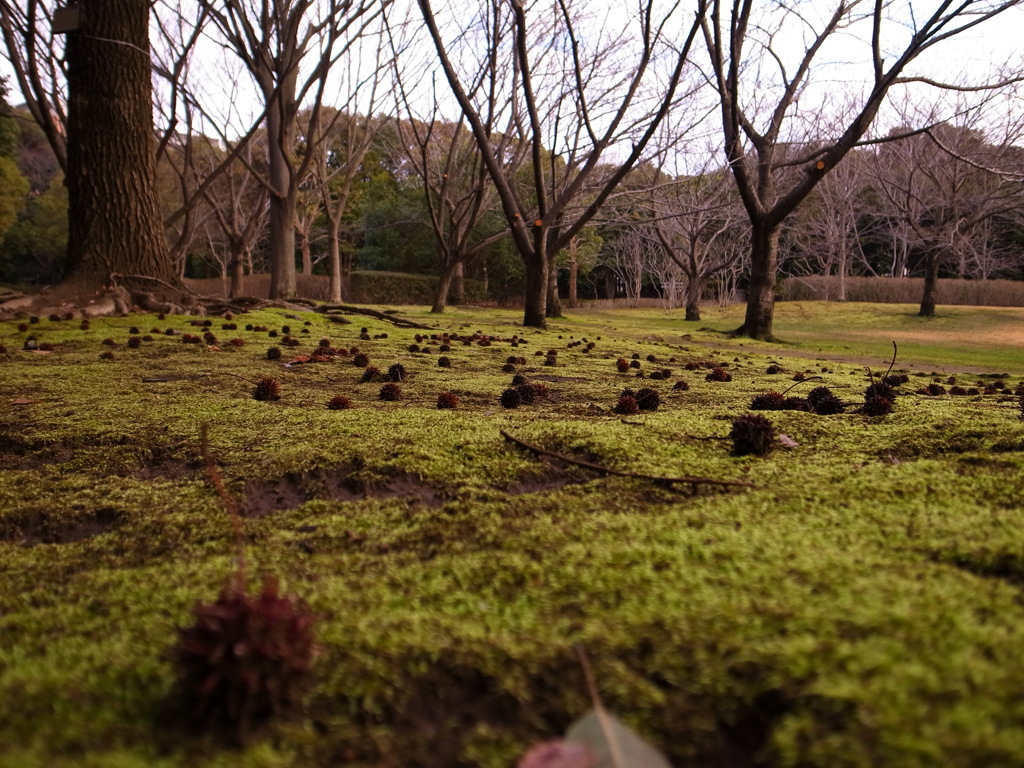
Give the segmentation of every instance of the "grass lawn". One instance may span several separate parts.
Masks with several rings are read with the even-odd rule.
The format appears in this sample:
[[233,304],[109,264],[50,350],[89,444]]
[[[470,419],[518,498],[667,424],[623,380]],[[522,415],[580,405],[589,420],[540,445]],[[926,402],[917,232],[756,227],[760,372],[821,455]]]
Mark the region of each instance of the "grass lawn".
[[[142,315],[80,322],[0,323],[0,764],[2,767],[510,766],[531,742],[558,737],[591,703],[575,647],[586,649],[604,704],[666,754],[674,766],[1024,766],[1024,423],[1015,390],[1024,378],[1024,309],[942,308],[934,321],[916,319],[910,306],[797,302],[777,306],[776,344],[730,339],[722,332],[739,325],[742,307],[708,311],[700,324],[660,310],[575,311],[543,332],[521,328],[519,312],[458,308],[436,317],[416,307],[400,315],[437,328],[422,332],[361,316],[342,326],[316,313],[256,312],[194,328],[201,318]],[[212,602],[234,569],[232,524],[202,465],[199,433],[204,424],[220,473],[243,514],[249,582],[273,575],[317,615],[313,682],[298,718],[273,724],[241,751],[183,727],[170,652],[198,601]],[[826,416],[795,410],[764,412],[789,443],[764,457],[730,455],[730,425],[760,392],[784,390],[806,376],[790,396],[825,384],[845,403],[845,413]],[[399,362],[407,371],[399,400],[385,403],[352,356],[284,367],[295,355],[310,355],[322,337],[333,349],[359,347],[382,372]],[[602,475],[521,449],[501,437],[502,430],[535,446],[634,475],[691,476],[748,483],[750,487],[657,483],[638,477]],[[897,340],[896,369],[909,375],[889,415],[860,414],[870,370],[884,375]],[[513,410],[499,402],[514,373],[501,370],[510,356],[526,359],[513,367],[548,393]],[[625,416],[611,411],[624,387],[656,389],[658,409]],[[253,400],[253,381],[277,378],[281,400]],[[215,345],[182,343],[183,334],[218,336]],[[459,397],[456,410],[436,409],[442,391]],[[712,364],[724,366],[732,381],[707,381]],[[615,365],[636,356],[643,379]],[[351,398],[352,409],[327,409],[336,394]],[[53,351],[24,351],[29,335]],[[440,352],[442,333],[460,336]],[[282,345],[286,325],[299,346]],[[932,383],[947,394],[919,394]]]

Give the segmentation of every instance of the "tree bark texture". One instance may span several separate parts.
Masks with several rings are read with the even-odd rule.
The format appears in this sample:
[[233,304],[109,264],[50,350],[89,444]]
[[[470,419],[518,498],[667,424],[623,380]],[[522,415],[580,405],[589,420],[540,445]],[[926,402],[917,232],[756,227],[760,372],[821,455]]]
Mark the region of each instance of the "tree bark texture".
[[524,259],[526,270],[526,287],[524,299],[524,326],[543,329],[547,329],[547,308],[548,266],[547,259],[534,257],[528,261]]
[[454,278],[458,269],[462,262],[448,263],[443,269],[439,277],[438,284],[433,304],[431,309],[431,313],[439,314],[443,313],[448,299],[448,295]]
[[68,79],[67,166],[66,184],[69,198],[67,267],[64,284],[99,286],[109,281],[111,274],[140,274],[173,284],[177,282],[166,241],[156,195],[148,21],[149,4],[131,0],[82,0],[81,28],[68,34],[66,49]]
[[770,340],[774,337],[772,332],[778,255],[779,227],[759,227],[755,225],[752,232],[751,255],[751,270],[747,296],[747,304],[744,324],[736,331],[737,335],[741,335],[760,340]]
[[925,265],[923,293],[918,315],[922,317],[934,317],[937,301],[937,291],[940,259],[938,253],[932,252],[926,256]]

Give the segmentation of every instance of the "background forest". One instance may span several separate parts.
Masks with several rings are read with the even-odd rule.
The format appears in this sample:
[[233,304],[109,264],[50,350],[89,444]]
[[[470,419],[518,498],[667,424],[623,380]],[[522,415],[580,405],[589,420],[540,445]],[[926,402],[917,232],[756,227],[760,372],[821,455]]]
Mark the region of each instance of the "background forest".
[[[519,3],[485,3],[468,15],[456,4],[339,3],[308,0],[283,6],[227,0],[155,3],[148,25],[152,65],[156,191],[174,277],[184,279],[218,278],[212,289],[232,296],[277,294],[341,301],[381,294],[353,292],[353,272],[429,275],[430,281],[383,284],[387,300],[429,301],[439,313],[449,301],[522,303],[531,279],[548,283],[547,314],[584,299],[655,299],[698,320],[700,302],[743,300],[761,234],[771,229],[777,251],[759,268],[781,278],[780,297],[849,298],[850,277],[913,277],[1021,280],[1024,275],[1024,153],[1020,150],[1019,63],[998,61],[949,71],[929,48],[1017,6],[1017,2],[940,4],[909,40],[880,34],[861,53],[904,51],[886,73],[877,55],[874,76],[835,78],[835,63],[849,53],[841,37],[867,34],[868,24],[899,26],[914,4],[883,11],[840,2],[832,15],[803,15],[794,8],[695,2],[696,20],[654,3],[595,12],[573,2],[531,6],[530,25]],[[0,139],[0,280],[16,284],[54,283],[66,273],[67,62],[60,9],[45,0],[0,3],[7,59],[12,68]],[[722,24],[741,25],[746,48],[724,46],[719,38]],[[532,253],[527,208],[543,226],[543,252]],[[730,103],[742,105],[742,136],[730,135]],[[982,302],[1018,303],[1015,290],[983,294]],[[489,146],[499,165],[491,168],[479,147]],[[725,76],[735,61],[744,83]],[[362,275],[365,290],[381,281]],[[725,131],[713,129],[720,108]],[[862,298],[886,297],[878,287]]]

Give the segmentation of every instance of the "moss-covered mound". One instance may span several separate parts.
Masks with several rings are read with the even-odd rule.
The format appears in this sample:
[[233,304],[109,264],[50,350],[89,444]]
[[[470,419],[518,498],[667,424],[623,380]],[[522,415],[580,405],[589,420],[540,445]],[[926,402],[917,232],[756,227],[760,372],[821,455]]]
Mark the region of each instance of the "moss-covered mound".
[[[80,324],[54,320],[0,324],[0,560],[0,766],[510,766],[530,743],[557,736],[591,704],[575,647],[586,649],[604,703],[680,766],[1007,766],[1024,764],[1024,533],[1024,426],[1015,394],[1021,375],[954,374],[965,395],[917,394],[934,380],[948,387],[955,362],[939,377],[909,372],[887,416],[861,412],[869,377],[863,366],[816,359],[806,346],[780,358],[707,332],[649,331],[623,313],[579,315],[539,332],[516,326],[514,312],[455,310],[441,318],[413,313],[436,331],[400,329],[375,318],[340,326],[317,314],[287,316],[277,310],[223,319],[134,315]],[[201,459],[200,428],[208,425],[210,451],[242,516],[249,581],[254,588],[269,574],[317,615],[313,681],[298,717],[274,723],[240,750],[186,724],[170,655],[198,600],[210,604],[235,569],[232,523]],[[830,416],[799,409],[766,412],[779,442],[766,456],[732,456],[730,426],[759,393],[786,388],[798,371],[807,379],[789,397],[826,385],[845,406]],[[658,410],[614,412],[624,388],[656,390]],[[381,387],[395,363],[403,368],[400,399],[380,399]],[[277,381],[279,399],[254,399],[254,386],[264,378]],[[528,388],[516,408],[502,407],[504,390]],[[706,377],[716,367],[731,373],[729,382]],[[437,408],[441,393],[454,394],[453,405]],[[504,440],[502,430],[538,451]]]

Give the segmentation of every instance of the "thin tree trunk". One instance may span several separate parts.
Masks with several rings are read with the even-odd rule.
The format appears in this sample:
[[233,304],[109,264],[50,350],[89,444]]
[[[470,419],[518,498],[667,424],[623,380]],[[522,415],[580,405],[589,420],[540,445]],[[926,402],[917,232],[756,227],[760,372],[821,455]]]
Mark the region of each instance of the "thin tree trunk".
[[934,317],[937,300],[937,287],[939,268],[939,262],[938,253],[931,252],[926,256],[923,293],[918,316],[925,317]]
[[552,259],[548,266],[548,277],[547,300],[546,313],[547,317],[562,317],[562,311],[561,302],[559,298],[558,281],[557,279],[558,271]]
[[243,295],[244,261],[244,257],[243,248],[237,248],[233,247],[229,267],[229,275],[230,279],[228,295],[232,299],[237,298]]
[[460,261],[456,264],[456,268],[453,280],[454,282],[454,289],[453,293],[454,297],[449,302],[454,305],[460,305],[465,303],[465,261]]
[[577,290],[578,270],[578,262],[575,257],[568,263],[569,270],[568,283],[568,304],[570,308],[577,308],[579,305]]
[[779,227],[754,226],[752,233],[751,254],[751,272],[747,295],[747,303],[744,323],[735,334],[761,340],[770,340],[774,337],[772,332],[778,252]]
[[102,286],[116,273],[146,275],[174,285],[177,276],[171,262],[156,196],[148,22],[148,4],[127,0],[89,0],[83,3],[81,28],[68,34],[66,53],[68,75],[67,172],[65,177],[69,201],[67,266],[64,284]]
[[434,301],[431,309],[431,313],[439,314],[444,312],[452,282],[458,268],[463,263],[461,261],[453,263],[450,263],[443,269],[439,279]]
[[333,303],[340,303],[343,299],[343,279],[340,253],[339,234],[337,228],[332,225],[329,229],[328,236],[329,252],[328,256],[329,270],[329,300]]

